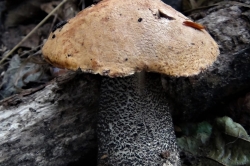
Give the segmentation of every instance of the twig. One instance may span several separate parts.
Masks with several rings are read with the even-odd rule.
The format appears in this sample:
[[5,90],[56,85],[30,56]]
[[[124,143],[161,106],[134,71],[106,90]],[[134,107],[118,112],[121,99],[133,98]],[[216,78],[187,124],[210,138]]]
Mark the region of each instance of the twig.
[[[54,17],[53,22],[52,20],[52,24],[50,28],[50,33],[55,25],[55,23],[57,19],[57,13]],[[49,37],[49,34],[48,35]]]
[[28,54],[30,54],[35,51],[37,52],[37,50],[41,50],[41,47],[44,45],[42,44],[38,45],[37,47],[33,48],[32,49],[25,52],[20,55],[20,57],[22,57]]
[[46,20],[53,14],[66,2],[67,2],[67,0],[63,0],[60,4],[49,13],[37,26],[28,34],[19,42],[16,46],[1,59],[0,64],[2,64],[2,62],[10,56],[19,46],[33,34]]

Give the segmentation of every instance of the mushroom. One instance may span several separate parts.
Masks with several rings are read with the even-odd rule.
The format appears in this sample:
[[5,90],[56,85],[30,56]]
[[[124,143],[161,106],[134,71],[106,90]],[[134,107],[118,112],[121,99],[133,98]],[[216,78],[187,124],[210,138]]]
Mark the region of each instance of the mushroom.
[[[42,50],[45,59],[54,66],[74,70],[80,69],[85,72],[102,75],[102,80],[100,102],[100,109],[98,117],[97,131],[98,141],[98,161],[99,165],[150,165],[150,166],[167,164],[171,165],[180,165],[178,150],[171,117],[169,110],[167,101],[161,85],[160,75],[155,73],[179,77],[182,76],[191,76],[199,73],[212,64],[216,59],[219,53],[218,45],[216,43],[204,28],[196,28],[195,23],[160,0],[128,0],[124,1],[116,0],[102,0],[101,2],[82,11],[64,25],[54,30],[50,35]],[[190,27],[186,22],[192,22]]]

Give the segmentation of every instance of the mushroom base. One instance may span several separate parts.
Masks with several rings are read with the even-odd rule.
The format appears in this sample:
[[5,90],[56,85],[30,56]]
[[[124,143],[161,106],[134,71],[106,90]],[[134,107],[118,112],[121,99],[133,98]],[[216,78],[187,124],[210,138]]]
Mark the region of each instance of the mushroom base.
[[100,106],[100,111],[98,117],[98,123],[97,128],[99,149],[98,150],[98,165],[148,165],[153,166],[164,165],[180,165],[179,155],[176,143],[176,139],[173,127],[171,115],[168,106],[166,95],[161,85],[160,75],[151,73],[139,73],[139,74],[123,78],[103,78],[101,87]]

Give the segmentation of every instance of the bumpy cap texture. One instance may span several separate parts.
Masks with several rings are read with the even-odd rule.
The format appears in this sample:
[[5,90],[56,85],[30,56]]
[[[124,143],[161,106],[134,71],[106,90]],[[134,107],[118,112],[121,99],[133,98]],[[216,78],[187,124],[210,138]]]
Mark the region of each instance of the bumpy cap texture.
[[198,29],[184,24],[185,21],[191,21],[186,17],[161,1],[159,0],[103,0],[96,5],[87,8],[71,19],[64,25],[57,28],[51,33],[42,50],[45,59],[54,66],[75,70],[80,69],[85,72],[116,77],[127,76],[142,70],[151,72],[155,72],[173,76],[188,76],[197,74],[212,64],[220,52],[217,44],[205,29]]

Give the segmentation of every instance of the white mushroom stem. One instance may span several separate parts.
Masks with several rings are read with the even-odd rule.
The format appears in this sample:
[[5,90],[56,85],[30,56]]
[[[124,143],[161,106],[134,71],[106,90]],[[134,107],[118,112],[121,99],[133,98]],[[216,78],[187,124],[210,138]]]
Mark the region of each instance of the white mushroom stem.
[[[157,165],[162,165],[165,163],[175,165],[180,165],[179,156],[176,143],[176,138],[174,132],[172,121],[167,102],[166,95],[161,87],[160,76],[156,74],[148,73],[145,76],[145,84],[140,83],[138,75],[131,76],[123,78],[111,78],[105,77],[102,82],[101,89],[100,106],[100,110],[98,122],[98,134],[99,148],[98,161],[99,165],[148,165],[152,166]],[[144,87],[140,87],[140,85],[144,85]]]

